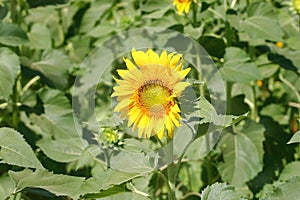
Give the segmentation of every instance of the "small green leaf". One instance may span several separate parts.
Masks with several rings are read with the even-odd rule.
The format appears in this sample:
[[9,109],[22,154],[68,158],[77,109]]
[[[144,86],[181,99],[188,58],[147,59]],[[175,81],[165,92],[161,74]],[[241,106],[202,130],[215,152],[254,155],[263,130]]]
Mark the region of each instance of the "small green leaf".
[[0,48],[0,78],[1,76],[0,83],[0,98],[4,98],[6,101],[9,97],[9,96],[12,92],[13,86],[15,82],[15,80],[20,70],[20,64],[18,56],[12,51],[10,49],[6,48]]
[[14,181],[16,185],[16,192],[22,191],[24,189],[29,187],[45,189],[52,193],[59,196],[64,195],[69,196],[75,199],[79,197],[81,191],[80,190],[81,185],[83,184],[84,178],[72,176],[58,174],[54,174],[50,172],[43,170],[37,170],[34,172],[28,169],[19,172],[9,171],[9,175]]
[[225,183],[214,183],[213,185],[209,186],[206,187],[201,193],[201,200],[245,200],[247,199],[241,197],[243,196],[238,192],[235,190],[234,186],[228,185]]
[[0,139],[1,137],[0,144],[0,155],[1,163],[5,163],[18,166],[24,167],[28,167],[42,169],[43,167],[35,155],[32,149],[31,148],[25,141],[20,133],[10,128],[2,127],[4,128],[0,128]]
[[218,169],[220,173],[223,180],[231,184],[238,185],[243,185],[248,181],[256,176],[258,172],[262,170],[263,153],[264,129],[263,125],[257,123],[249,120],[241,127],[236,127],[240,129],[234,134],[228,133],[223,135],[218,145],[221,148],[224,160],[224,162],[219,164]]
[[16,46],[21,45],[28,41],[28,38],[26,34],[22,28],[15,24],[9,23],[4,23],[0,22],[0,43],[10,46]]
[[296,143],[300,142],[300,131],[297,131],[289,141],[287,144]]

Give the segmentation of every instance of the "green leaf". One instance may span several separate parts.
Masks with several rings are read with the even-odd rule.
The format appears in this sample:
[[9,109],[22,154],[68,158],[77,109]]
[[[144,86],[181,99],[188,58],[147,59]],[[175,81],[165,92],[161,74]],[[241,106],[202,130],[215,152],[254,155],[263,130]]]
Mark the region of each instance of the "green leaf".
[[223,135],[218,145],[221,148],[224,160],[224,162],[219,164],[218,169],[221,176],[223,180],[231,184],[238,185],[243,185],[248,181],[256,176],[258,172],[262,171],[263,153],[264,129],[263,125],[257,123],[252,121],[246,121],[245,125],[239,128],[235,134],[228,133]]
[[199,98],[198,104],[196,108],[199,108],[198,115],[196,115],[203,119],[200,119],[200,124],[207,123],[212,123],[215,125],[223,127],[227,127],[239,121],[247,115],[247,113],[244,115],[238,116],[228,115],[224,115],[218,114],[214,107],[206,99],[202,97]]
[[9,23],[4,23],[0,22],[0,43],[10,46],[16,46],[21,45],[28,41],[28,38],[26,34],[22,28],[15,24]]
[[240,25],[240,29],[250,35],[250,37],[257,39],[261,39],[275,41],[282,41],[283,32],[281,30],[277,20],[276,19],[263,16],[253,16],[244,20]]
[[224,80],[234,82],[249,82],[249,81],[262,79],[262,78],[258,69],[254,62],[247,62],[251,60],[250,59],[245,52],[241,49],[233,47],[228,47],[230,48],[226,48],[226,52],[224,58],[225,62],[223,67],[220,70],[221,73]]
[[245,198],[242,198],[240,193],[235,190],[234,186],[228,185],[225,183],[214,183],[213,185],[209,186],[206,187],[201,193],[201,200],[245,200]]
[[153,162],[151,161],[151,157],[148,155],[144,155],[143,153],[127,152],[122,151],[122,152],[111,158],[111,167],[117,170],[126,172],[131,173],[149,173],[153,171],[155,167]]
[[279,180],[281,181],[285,181],[291,178],[296,176],[300,177],[299,168],[300,170],[300,161],[295,161],[293,162],[292,162],[286,165],[280,175]]
[[51,34],[48,28],[44,25],[37,23],[35,23],[31,28],[30,33],[29,31],[28,35],[30,42],[26,45],[34,49],[50,49],[52,45],[51,36]]
[[147,1],[141,8],[142,11],[148,12],[152,12],[157,10],[161,10],[162,8],[164,11],[167,6],[168,10],[171,6],[171,5],[168,1],[154,0],[150,0],[152,1]]
[[83,184],[84,178],[72,176],[58,174],[54,174],[50,172],[43,170],[37,170],[34,172],[28,169],[19,172],[9,171],[9,175],[14,181],[16,185],[16,192],[19,192],[28,187],[44,189],[54,194],[59,196],[64,195],[69,196],[75,199],[79,197],[81,191],[80,190],[81,185]]
[[101,1],[94,1],[92,2],[90,7],[83,15],[80,27],[80,33],[88,33],[94,26],[99,19],[112,5],[112,1],[107,0],[103,0]]
[[287,144],[296,143],[300,142],[300,131],[297,131],[293,136],[288,142]]
[[278,122],[280,124],[288,124],[289,122],[289,117],[286,113],[286,109],[283,105],[279,104],[272,103],[263,107],[260,112],[261,115],[266,116],[272,117],[274,121]]
[[43,167],[35,155],[32,149],[31,148],[25,141],[20,133],[10,128],[2,127],[4,128],[0,128],[0,147],[1,147],[0,151],[0,155],[1,163],[5,163],[13,165],[15,165],[23,167],[28,167],[42,169]]
[[0,48],[0,61],[1,59],[0,66],[0,75],[1,79],[0,80],[0,98],[5,98],[3,99],[8,100],[9,96],[12,92],[13,86],[15,82],[15,80],[20,70],[20,64],[18,56],[12,51],[10,49],[6,48]]
[[0,199],[5,199],[11,195],[14,191],[15,189],[15,185],[11,178],[9,176],[5,175],[1,175],[0,180]]
[[281,200],[285,199],[292,200],[298,200],[300,195],[300,190],[297,188],[300,188],[300,177],[294,177],[290,179],[274,188],[272,192],[268,193],[265,198],[260,199],[263,200]]
[[42,56],[41,61],[32,63],[30,67],[33,69],[38,71],[45,75],[52,83],[55,87],[61,90],[62,90],[66,87],[67,83],[68,79],[67,81],[68,70],[72,68],[71,62],[70,62],[69,58],[60,51],[58,50],[51,50],[47,51],[44,51]]
[[74,118],[72,109],[69,101],[63,93],[57,90],[45,89],[41,91],[40,90],[39,95],[43,102],[44,106],[45,114],[40,115],[32,114],[30,116],[32,123],[41,128],[43,132],[39,134],[41,134],[45,137],[54,137],[55,139],[59,139],[76,138],[81,137],[82,131],[80,126]]
[[40,140],[37,144],[46,155],[53,160],[65,163],[77,160],[79,159],[84,150],[88,145],[86,141],[82,139],[78,138],[73,138],[69,139],[51,140]]
[[108,169],[110,170],[97,172],[93,177],[86,180],[84,182],[81,188],[81,191],[86,194],[98,193],[102,190],[106,190],[116,185],[119,185],[141,176],[141,174],[139,173],[130,173],[116,170],[112,169]]

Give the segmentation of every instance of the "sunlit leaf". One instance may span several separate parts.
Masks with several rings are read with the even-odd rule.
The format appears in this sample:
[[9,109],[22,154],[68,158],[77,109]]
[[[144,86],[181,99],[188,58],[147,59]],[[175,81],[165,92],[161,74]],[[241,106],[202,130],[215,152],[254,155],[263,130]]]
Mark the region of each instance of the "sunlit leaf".
[[0,139],[1,137],[0,144],[0,157],[1,163],[5,163],[19,166],[24,167],[39,168],[43,168],[43,167],[35,155],[33,151],[30,146],[26,143],[22,135],[18,132],[10,128],[2,127],[4,128],[0,128]]
[[20,71],[20,64],[18,56],[17,56],[14,52],[7,48],[0,48],[0,78],[1,76],[0,83],[0,98],[5,98],[3,99],[7,100],[12,91],[14,83],[19,71]]

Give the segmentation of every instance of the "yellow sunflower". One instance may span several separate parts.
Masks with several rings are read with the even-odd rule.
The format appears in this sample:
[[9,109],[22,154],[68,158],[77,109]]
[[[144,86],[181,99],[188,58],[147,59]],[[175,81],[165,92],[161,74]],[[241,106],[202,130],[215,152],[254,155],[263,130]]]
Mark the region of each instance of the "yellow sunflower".
[[182,15],[183,14],[183,10],[186,14],[188,14],[192,0],[174,0],[173,3],[173,5],[175,5],[179,15]]
[[121,118],[128,118],[128,127],[133,126],[133,131],[138,130],[138,137],[146,137],[148,138],[153,135],[157,135],[161,140],[164,135],[166,129],[168,137],[172,138],[173,134],[174,126],[180,126],[180,109],[176,98],[180,96],[181,93],[190,83],[182,81],[189,72],[191,68],[182,69],[183,61],[182,55],[174,53],[167,54],[165,50],[159,55],[150,49],[146,52],[133,50],[131,52],[134,63],[127,58],[124,58],[127,68],[126,70],[116,70],[122,79],[114,79],[118,85],[113,88],[114,90],[112,97],[117,97],[118,103],[114,109],[115,112],[121,112]]

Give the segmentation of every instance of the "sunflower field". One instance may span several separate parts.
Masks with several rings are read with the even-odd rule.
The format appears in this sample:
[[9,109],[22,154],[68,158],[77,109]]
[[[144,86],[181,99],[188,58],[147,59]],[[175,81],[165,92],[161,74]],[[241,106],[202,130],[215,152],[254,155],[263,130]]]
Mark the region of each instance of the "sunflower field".
[[181,199],[194,200],[300,200],[300,194],[300,31],[300,0],[0,0],[0,200],[78,200],[94,199],[113,200]]

